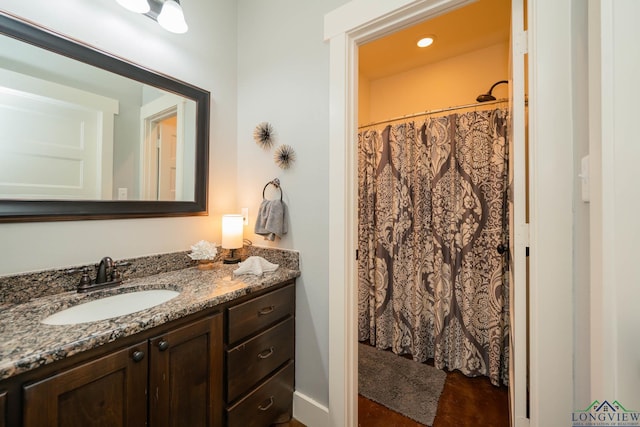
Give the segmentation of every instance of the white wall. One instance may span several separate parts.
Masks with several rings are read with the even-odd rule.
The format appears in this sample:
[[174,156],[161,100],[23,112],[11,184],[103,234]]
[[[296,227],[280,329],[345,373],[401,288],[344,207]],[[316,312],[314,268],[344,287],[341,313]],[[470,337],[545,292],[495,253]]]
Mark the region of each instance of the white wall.
[[183,4],[190,31],[182,36],[168,33],[151,20],[123,9],[113,0],[98,1],[67,0],[62,4],[45,0],[2,0],[2,10],[27,19],[152,69],[191,83],[211,92],[211,130],[209,216],[160,219],[54,222],[0,224],[0,275],[54,268],[97,262],[103,256],[108,255],[116,259],[160,253],[188,250],[190,245],[201,239],[220,241],[220,214],[236,209],[235,179],[236,173],[236,0],[191,0]]
[[[238,0],[238,207],[249,207],[251,231],[261,199],[264,185],[275,177],[280,178],[290,215],[289,233],[280,241],[269,243],[259,236],[244,232],[254,243],[300,250],[302,276],[298,283],[296,335],[296,390],[326,407],[328,400],[328,275],[328,147],[329,46],[323,40],[324,14],[342,4],[346,0],[327,0],[320,2],[285,0]],[[276,144],[290,144],[298,156],[292,168],[286,171],[279,169],[273,162],[274,149],[266,151],[257,146],[252,136],[255,125],[264,121],[271,123],[276,131]]]

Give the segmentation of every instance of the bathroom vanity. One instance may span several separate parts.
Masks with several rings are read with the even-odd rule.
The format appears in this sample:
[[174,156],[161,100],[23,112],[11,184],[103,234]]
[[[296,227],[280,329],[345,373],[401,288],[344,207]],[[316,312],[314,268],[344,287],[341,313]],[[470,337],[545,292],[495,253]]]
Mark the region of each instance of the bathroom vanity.
[[221,265],[213,271],[202,271],[192,268],[131,280],[115,290],[124,293],[145,289],[170,288],[181,292],[176,298],[152,308],[128,315],[96,322],[56,326],[40,324],[43,318],[61,309],[114,291],[96,291],[96,295],[68,293],[41,298],[3,310],[0,314],[0,426],[215,426],[267,426],[290,418],[294,385],[295,280],[299,271],[282,268],[262,276],[233,276],[231,267]]

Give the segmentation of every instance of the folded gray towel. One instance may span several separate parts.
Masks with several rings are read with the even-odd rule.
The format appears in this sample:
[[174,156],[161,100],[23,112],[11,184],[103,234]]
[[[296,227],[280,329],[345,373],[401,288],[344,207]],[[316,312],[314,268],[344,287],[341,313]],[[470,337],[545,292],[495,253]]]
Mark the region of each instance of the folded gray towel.
[[286,213],[287,209],[286,204],[280,200],[263,200],[260,206],[256,220],[255,229],[255,233],[259,235],[263,235],[266,240],[274,241],[276,236],[280,237],[287,233]]

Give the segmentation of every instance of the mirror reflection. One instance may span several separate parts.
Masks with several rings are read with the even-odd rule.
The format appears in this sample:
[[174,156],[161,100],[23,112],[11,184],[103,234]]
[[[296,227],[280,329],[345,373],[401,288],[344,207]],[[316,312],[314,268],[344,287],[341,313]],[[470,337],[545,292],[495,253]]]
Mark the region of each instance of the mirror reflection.
[[23,200],[78,200],[195,201],[196,127],[197,104],[194,100],[102,69],[0,34],[0,173],[0,199]]

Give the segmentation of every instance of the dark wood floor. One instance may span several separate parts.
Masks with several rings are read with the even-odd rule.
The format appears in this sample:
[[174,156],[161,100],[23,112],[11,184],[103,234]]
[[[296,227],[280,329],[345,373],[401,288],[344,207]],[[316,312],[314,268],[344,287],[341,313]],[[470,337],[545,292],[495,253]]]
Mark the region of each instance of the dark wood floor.
[[298,421],[294,419],[293,418],[290,422],[286,423],[273,424],[272,427],[306,427],[305,425]]
[[[428,427],[463,427],[468,426],[499,427],[509,427],[508,398],[508,390],[506,386],[494,387],[486,377],[469,378],[457,371],[448,372],[443,392],[440,397],[438,407],[433,426]],[[359,427],[424,427],[424,425],[394,412],[359,395],[358,404]]]
[[[497,427],[509,427],[508,404],[508,390],[506,386],[494,387],[486,377],[469,378],[458,372],[448,372],[443,391],[439,403],[433,427],[464,427],[468,426]],[[358,400],[358,423],[360,427],[425,427],[425,426],[386,408],[359,395]],[[276,425],[280,427],[306,427],[301,423],[294,420],[289,423]]]

